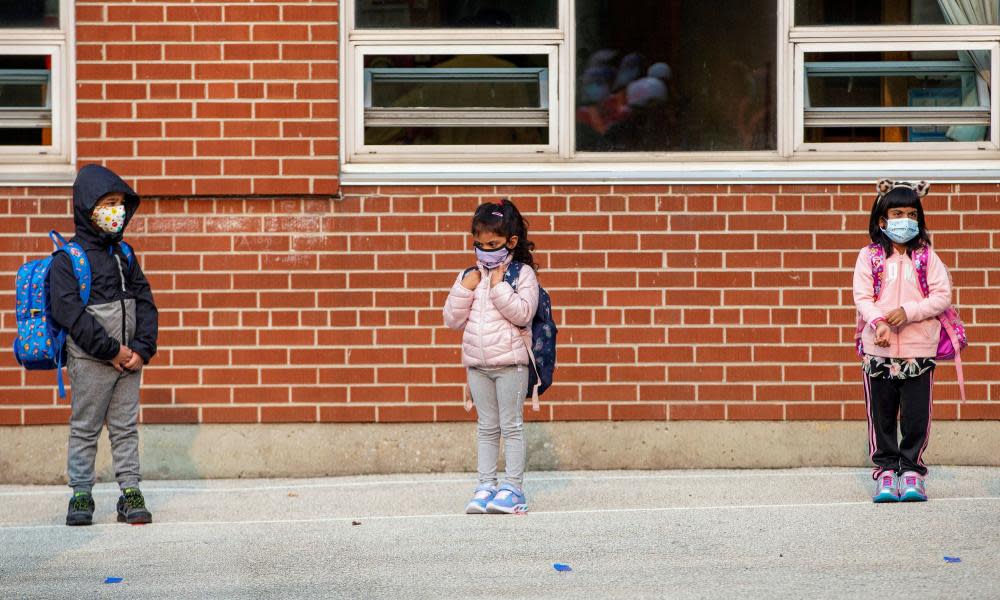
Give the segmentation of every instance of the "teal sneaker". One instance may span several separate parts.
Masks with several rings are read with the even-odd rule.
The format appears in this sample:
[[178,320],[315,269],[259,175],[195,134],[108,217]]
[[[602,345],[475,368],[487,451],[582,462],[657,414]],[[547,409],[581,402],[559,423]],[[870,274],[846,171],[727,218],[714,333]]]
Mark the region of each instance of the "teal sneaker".
[[899,493],[899,500],[903,502],[922,502],[928,499],[925,489],[925,482],[924,477],[913,471],[907,471],[900,476],[898,485]]
[[502,514],[525,513],[528,509],[525,496],[522,491],[510,484],[505,483],[501,485],[494,498],[487,504],[486,509],[488,513]]
[[493,499],[497,492],[497,488],[493,484],[485,483],[479,485],[475,490],[473,497],[467,505],[465,510],[466,514],[485,514],[487,511],[487,504]]
[[91,525],[93,521],[93,515],[95,508],[95,503],[91,493],[87,492],[75,492],[70,500],[67,513],[66,522],[67,526],[82,526]]
[[152,516],[145,504],[143,496],[139,489],[130,487],[124,489],[122,494],[119,499],[117,505],[118,521],[134,525],[139,524],[147,524],[152,522]]
[[878,503],[899,502],[899,495],[897,485],[897,477],[894,471],[889,470],[877,475],[876,482],[875,493],[873,497],[873,502]]

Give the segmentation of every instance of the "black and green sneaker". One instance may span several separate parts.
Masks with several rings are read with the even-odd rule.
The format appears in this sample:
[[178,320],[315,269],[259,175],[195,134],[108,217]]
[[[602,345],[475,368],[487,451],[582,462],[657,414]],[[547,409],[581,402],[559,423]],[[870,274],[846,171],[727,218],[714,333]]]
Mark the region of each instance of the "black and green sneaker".
[[138,488],[125,488],[117,503],[118,521],[130,524],[147,524],[152,522],[152,515],[146,507],[144,499],[142,494]]
[[87,492],[75,492],[70,499],[67,513],[66,522],[67,526],[76,526],[91,525],[93,521],[93,515],[95,508],[95,504],[91,493]]

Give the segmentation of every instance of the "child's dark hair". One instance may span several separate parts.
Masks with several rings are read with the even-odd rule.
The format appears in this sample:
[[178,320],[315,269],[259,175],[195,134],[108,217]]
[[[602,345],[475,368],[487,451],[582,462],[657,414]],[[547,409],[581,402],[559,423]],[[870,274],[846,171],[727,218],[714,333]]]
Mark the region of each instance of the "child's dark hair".
[[926,226],[924,213],[918,192],[908,187],[902,186],[894,188],[883,194],[877,196],[872,208],[869,225],[869,231],[871,239],[874,243],[881,245],[887,257],[893,254],[893,241],[881,230],[880,219],[888,219],[888,210],[895,208],[915,208],[917,212],[919,233],[906,244],[907,255],[911,255],[914,250],[924,245],[931,246],[931,238]]
[[509,199],[505,198],[497,202],[484,203],[478,207],[472,219],[471,230],[472,235],[478,235],[484,232],[489,232],[504,237],[507,241],[515,235],[519,239],[511,252],[513,260],[529,266],[537,272],[538,267],[533,258],[532,253],[535,247],[534,243],[528,239],[528,222],[523,217],[515,205]]

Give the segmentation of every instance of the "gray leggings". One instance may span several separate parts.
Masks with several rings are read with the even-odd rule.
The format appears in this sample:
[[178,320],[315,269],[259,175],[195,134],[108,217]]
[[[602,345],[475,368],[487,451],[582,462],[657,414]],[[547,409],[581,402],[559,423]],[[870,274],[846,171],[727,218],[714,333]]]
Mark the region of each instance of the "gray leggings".
[[523,433],[523,406],[529,378],[528,366],[511,366],[495,369],[468,368],[468,382],[478,415],[478,474],[480,483],[496,484],[500,436],[504,438],[505,458],[505,482],[522,490],[526,456],[526,446]]

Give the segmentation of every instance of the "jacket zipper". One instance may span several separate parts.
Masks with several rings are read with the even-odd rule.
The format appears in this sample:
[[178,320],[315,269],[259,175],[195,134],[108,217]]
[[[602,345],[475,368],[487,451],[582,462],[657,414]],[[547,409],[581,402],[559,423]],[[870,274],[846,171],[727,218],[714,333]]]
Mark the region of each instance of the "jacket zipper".
[[[128,340],[127,331],[126,306],[125,307],[124,297],[119,299],[122,316],[122,337],[121,344],[126,345]],[[122,293],[126,292],[126,288],[124,274],[119,255],[113,253],[113,247],[112,252],[116,261],[120,277],[121,289]]]
[[[897,269],[897,305],[900,298],[901,298],[901,294],[902,280],[904,275],[903,272],[904,265],[901,256],[898,256],[897,261],[898,266]],[[896,335],[896,353],[897,357],[900,357],[901,348],[900,335],[901,326],[896,328],[895,337]],[[897,308],[901,308],[900,304]]]
[[[485,325],[485,302],[489,301],[488,292],[489,294],[489,281],[487,277],[481,277],[481,281],[476,292],[480,299],[479,306],[480,304],[479,317],[480,324],[479,331],[479,347],[481,355],[481,360],[484,367],[488,366],[484,346],[484,337],[483,332]],[[487,281],[484,290],[478,289],[483,287],[483,281]]]

